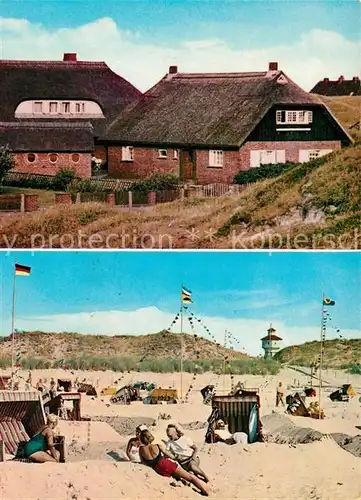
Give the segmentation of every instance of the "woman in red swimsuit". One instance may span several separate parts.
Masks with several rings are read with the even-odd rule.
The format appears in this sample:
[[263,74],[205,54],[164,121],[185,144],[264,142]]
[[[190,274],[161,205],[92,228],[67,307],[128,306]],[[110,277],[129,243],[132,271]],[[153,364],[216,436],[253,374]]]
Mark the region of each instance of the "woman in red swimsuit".
[[172,456],[167,451],[163,445],[153,444],[154,437],[149,430],[143,430],[140,435],[140,440],[142,444],[139,449],[139,453],[142,463],[143,463],[151,467],[160,475],[167,477],[173,477],[176,479],[182,479],[191,483],[200,490],[203,495],[208,496],[208,490],[206,484],[195,476],[186,471],[176,462],[170,458]]

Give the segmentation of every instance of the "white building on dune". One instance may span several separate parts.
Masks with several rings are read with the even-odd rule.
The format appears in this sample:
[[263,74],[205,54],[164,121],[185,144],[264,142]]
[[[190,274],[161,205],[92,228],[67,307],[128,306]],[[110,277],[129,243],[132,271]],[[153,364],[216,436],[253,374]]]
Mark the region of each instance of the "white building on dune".
[[281,344],[283,339],[276,335],[276,331],[272,326],[270,323],[270,327],[267,331],[267,335],[261,339],[262,343],[262,348],[264,351],[264,359],[268,359],[273,357],[277,351],[278,352],[281,348]]

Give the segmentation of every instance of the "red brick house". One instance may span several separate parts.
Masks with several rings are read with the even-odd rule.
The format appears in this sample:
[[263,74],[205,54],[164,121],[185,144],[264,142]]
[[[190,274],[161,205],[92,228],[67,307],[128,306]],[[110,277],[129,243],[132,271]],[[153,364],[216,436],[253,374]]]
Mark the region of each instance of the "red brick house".
[[349,80],[345,80],[344,76],[340,76],[337,80],[330,80],[329,78],[325,78],[317,83],[310,92],[313,94],[316,94],[326,96],[361,96],[361,87],[360,78],[356,76]]
[[318,97],[304,91],[279,69],[277,63],[270,63],[268,71],[244,73],[194,74],[179,73],[177,66],[171,66],[167,75],[136,102],[124,110],[98,140],[108,148],[108,172],[110,176],[127,178],[148,176],[155,172],[176,174],[185,181],[204,183],[222,182],[231,183],[238,172],[264,164],[294,161],[306,161],[330,152],[353,141],[349,135]]
[[88,122],[81,123],[77,122],[60,122],[56,123],[25,121],[19,122],[0,122],[0,144],[8,145],[13,152],[15,161],[15,170],[19,172],[55,175],[62,168],[72,168],[79,177],[87,178],[91,176],[91,157],[94,150],[94,133],[93,126]]
[[[78,61],[76,54],[66,53],[61,61],[32,61],[0,60],[0,116],[2,140],[8,136],[13,149],[16,154],[16,167],[30,171],[38,171],[54,173],[64,165],[73,168],[81,175],[90,175],[89,137],[90,123],[92,132],[92,149],[96,157],[106,160],[106,151],[104,147],[95,143],[97,139],[112,120],[128,105],[139,99],[141,92],[124,79],[116,74],[103,62],[92,62]],[[81,156],[78,162],[71,161],[67,162],[67,157],[76,153]],[[24,154],[34,154],[37,160],[26,162]],[[57,160],[50,165],[48,160],[50,154],[57,155]],[[64,142],[55,139],[57,133]],[[8,126],[9,132],[3,131]],[[39,128],[36,133],[37,123]],[[29,150],[30,144],[33,149]]]

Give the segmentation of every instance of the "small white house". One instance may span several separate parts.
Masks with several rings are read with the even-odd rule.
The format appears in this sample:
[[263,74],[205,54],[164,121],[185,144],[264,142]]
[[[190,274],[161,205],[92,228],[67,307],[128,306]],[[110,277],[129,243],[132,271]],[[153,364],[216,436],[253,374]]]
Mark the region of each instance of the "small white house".
[[264,355],[264,359],[267,359],[272,358],[275,354],[277,352],[281,349],[281,343],[283,339],[279,337],[275,334],[276,330],[272,327],[272,323],[267,331],[267,335],[261,339],[262,343],[262,350],[263,348],[265,352]]

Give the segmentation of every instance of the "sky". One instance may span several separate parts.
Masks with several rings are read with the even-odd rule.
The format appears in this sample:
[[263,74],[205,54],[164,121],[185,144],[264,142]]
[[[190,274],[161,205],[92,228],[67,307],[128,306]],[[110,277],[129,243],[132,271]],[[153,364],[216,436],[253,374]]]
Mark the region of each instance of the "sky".
[[[189,308],[208,328],[218,341],[222,342],[226,328],[238,341],[233,347],[256,356],[262,352],[260,340],[265,334],[271,323],[283,341],[283,346],[319,339],[322,293],[336,301],[336,305],[328,308],[332,317],[328,324],[327,338],[335,338],[337,327],[346,338],[361,338],[360,323],[361,290],[359,285],[361,277],[361,255],[355,252],[190,252],[142,252],[125,252],[10,251],[0,253],[0,290],[1,308],[0,335],[8,335],[11,331],[11,319],[14,267],[15,263],[31,266],[30,277],[17,276],[16,284],[15,328],[20,330],[56,332],[67,331],[95,334],[142,334],[155,333],[169,327],[180,308],[180,292],[182,284],[192,291],[193,303]],[[210,340],[205,330],[198,325],[197,333]],[[184,331],[190,334],[189,322],[184,320]],[[180,322],[171,331],[180,333]]]
[[0,23],[1,57],[7,59],[46,59],[61,60],[64,52],[76,52],[80,60],[103,60],[116,72],[145,92],[167,73],[169,65],[178,65],[180,72],[232,71],[265,71],[270,61],[278,61],[281,69],[306,90],[310,90],[317,81],[325,76],[335,79],[342,75],[349,79],[359,72],[359,59],[361,43],[360,16],[361,3],[356,0],[118,0],[1,0],[0,5]]

